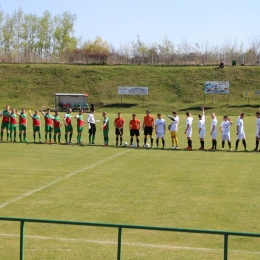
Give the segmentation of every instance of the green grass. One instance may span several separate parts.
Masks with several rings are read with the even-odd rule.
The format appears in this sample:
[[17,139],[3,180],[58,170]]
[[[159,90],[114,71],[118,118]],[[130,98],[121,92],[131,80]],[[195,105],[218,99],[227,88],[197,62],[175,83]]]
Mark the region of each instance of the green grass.
[[[260,200],[258,168],[259,154],[252,152],[233,152],[219,151],[215,152],[195,151],[121,148],[113,146],[115,142],[114,130],[111,126],[110,135],[110,147],[102,147],[102,131],[97,132],[96,146],[59,145],[8,143],[1,143],[0,181],[0,215],[5,216],[52,219],[159,226],[252,232],[259,233]],[[88,227],[76,227],[27,223],[26,226],[25,259],[116,259],[117,230]],[[222,259],[223,237],[219,236],[132,230],[124,230],[123,235],[123,259]],[[19,252],[19,225],[11,222],[0,222],[0,259],[17,259]],[[230,259],[258,259],[260,254],[260,243],[259,239],[233,237],[229,239]],[[255,117],[244,117],[248,147],[251,151],[254,147]],[[178,135],[181,149],[187,146],[184,131],[185,118],[181,116],[180,130]],[[195,149],[199,147],[199,140],[197,132],[197,122],[194,118],[193,145]],[[206,147],[211,147],[211,142],[209,134],[210,118],[206,117],[207,126]],[[32,142],[31,122],[28,121],[28,140]],[[233,149],[235,141],[235,126],[232,126],[231,137]],[[87,144],[87,132],[86,126],[83,133],[83,143]],[[166,135],[166,148],[171,146],[169,133]],[[127,128],[125,128],[124,141],[129,141]],[[131,114],[124,114],[127,123]],[[116,114],[109,113],[112,122]],[[218,148],[220,148],[220,134],[218,134]],[[96,119],[101,119],[101,115],[96,113]],[[236,117],[230,118],[236,123]],[[219,125],[222,118],[218,117]],[[143,115],[138,116],[141,120]]]
[[[139,113],[149,108],[157,112],[166,112],[174,109],[184,114],[187,109],[197,113],[200,108],[204,103],[203,85],[205,81],[213,80],[230,81],[230,86],[229,105],[227,105],[228,98],[227,95],[215,95],[213,105],[211,95],[206,95],[205,100],[205,106],[222,114],[227,113],[230,115],[234,115],[242,111],[249,115],[254,113],[259,104],[258,98],[250,99],[249,105],[247,99],[243,97],[243,90],[254,90],[259,89],[260,79],[260,67],[227,67],[222,70],[216,69],[212,66],[169,67],[151,66],[99,66],[44,64],[30,64],[29,67],[24,64],[0,64],[0,93],[1,97],[0,106],[4,107],[6,103],[17,108],[24,106],[31,109],[40,108],[44,104],[52,108],[54,105],[54,94],[59,92],[64,93],[88,93],[91,101],[96,104],[99,109],[115,112],[119,110],[125,113],[130,113],[135,112]],[[121,103],[121,96],[117,94],[118,86],[145,86],[149,87],[149,95],[144,98],[140,96],[124,96]]]

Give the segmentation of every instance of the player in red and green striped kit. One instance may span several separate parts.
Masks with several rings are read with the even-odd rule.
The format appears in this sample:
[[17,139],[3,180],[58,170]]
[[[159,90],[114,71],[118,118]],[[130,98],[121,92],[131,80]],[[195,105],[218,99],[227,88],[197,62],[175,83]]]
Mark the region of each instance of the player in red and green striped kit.
[[57,133],[58,135],[58,142],[61,143],[62,143],[61,140],[61,129],[62,125],[60,121],[59,112],[60,111],[55,111],[55,114],[53,118],[54,134],[54,143],[57,143],[56,138]]
[[75,117],[77,121],[77,133],[78,131],[77,140],[77,144],[81,144],[81,138],[83,129],[84,123],[87,124],[87,123],[83,118],[83,111],[81,108],[79,111],[79,114],[76,116]]
[[10,140],[12,143],[12,138],[14,132],[14,142],[16,142],[16,134],[17,126],[16,111],[13,107],[10,115]]
[[10,127],[10,110],[9,105],[6,105],[6,109],[4,110],[3,111],[0,115],[0,117],[4,117],[2,118],[1,131],[1,136],[0,141],[4,140],[3,139],[3,132],[6,127],[7,133],[7,141],[9,141],[9,139],[10,133],[9,135]]
[[[73,132],[73,128],[71,120],[72,118],[72,114],[71,116],[72,109],[70,108],[68,108],[68,110],[66,114],[64,116],[65,132],[65,140],[67,144],[70,143],[72,143],[71,139],[72,139]],[[68,133],[70,133],[69,138],[69,143],[68,140]]]
[[53,122],[53,117],[54,116],[50,115],[50,109],[48,108],[46,109],[46,113],[43,112],[44,106],[42,106],[42,110],[41,112],[44,117],[45,121],[45,142],[48,143],[47,138],[49,133],[49,143],[52,143],[52,138]]
[[35,142],[36,132],[38,132],[39,140],[40,143],[42,143],[41,139],[40,128],[41,124],[40,120],[40,116],[38,114],[38,110],[35,110],[35,114],[31,114],[31,110],[30,109],[29,114],[32,118],[33,122],[33,132],[34,144],[36,141]]
[[[27,118],[25,108],[22,108],[22,112],[21,113],[17,113],[17,114],[19,117],[19,136],[20,142],[29,142],[26,140],[26,136],[27,122]],[[22,132],[23,134],[23,140],[22,137]]]

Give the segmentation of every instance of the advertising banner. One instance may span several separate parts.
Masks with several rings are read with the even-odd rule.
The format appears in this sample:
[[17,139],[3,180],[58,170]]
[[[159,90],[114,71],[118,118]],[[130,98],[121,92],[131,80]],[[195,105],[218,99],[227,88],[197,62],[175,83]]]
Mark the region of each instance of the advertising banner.
[[207,94],[229,94],[229,82],[223,81],[206,81],[204,84],[204,93]]
[[119,86],[118,89],[118,94],[123,95],[148,95],[148,87],[144,87],[136,86],[129,87],[123,86]]
[[243,91],[243,97],[248,97],[246,98],[253,97],[260,97],[260,90],[252,90],[248,91]]

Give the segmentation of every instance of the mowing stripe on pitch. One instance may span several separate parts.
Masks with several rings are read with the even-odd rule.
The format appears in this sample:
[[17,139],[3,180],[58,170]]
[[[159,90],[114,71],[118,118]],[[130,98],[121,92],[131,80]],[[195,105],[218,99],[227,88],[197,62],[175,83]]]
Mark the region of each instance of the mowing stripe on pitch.
[[124,154],[130,151],[130,149],[128,149],[126,150],[108,158],[100,161],[96,163],[79,170],[75,172],[73,172],[52,182],[41,187],[32,191],[28,192],[23,195],[20,196],[0,205],[0,209],[4,208],[4,207],[9,205],[12,203],[22,199],[31,195],[35,193],[43,190],[61,181],[71,177],[77,174],[85,171],[99,165],[104,163],[115,158]]
[[[206,248],[194,247],[183,246],[165,245],[152,244],[138,243],[122,242],[123,245],[125,245],[137,247],[158,248],[166,249],[171,250],[181,250],[200,251],[219,252],[223,252],[223,249]],[[65,242],[76,243],[90,243],[106,245],[117,245],[118,243],[114,241],[107,241],[86,239],[62,238],[56,237],[36,236],[31,236],[25,235],[25,238],[29,239],[50,240],[56,240]],[[260,252],[247,251],[237,250],[229,250],[229,252],[238,253],[258,255],[260,255]],[[20,237],[20,235],[12,234],[1,234],[0,232],[0,237]]]

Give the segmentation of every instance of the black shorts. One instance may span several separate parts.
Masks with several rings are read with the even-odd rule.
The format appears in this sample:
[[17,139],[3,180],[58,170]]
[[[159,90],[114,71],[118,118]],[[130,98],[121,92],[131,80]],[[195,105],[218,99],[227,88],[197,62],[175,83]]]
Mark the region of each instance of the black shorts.
[[115,134],[118,135],[122,136],[123,134],[123,128],[119,129],[120,128],[115,128]]
[[153,129],[153,127],[151,126],[145,126],[144,129],[144,135],[152,135]]
[[133,130],[130,130],[130,136],[139,136],[140,134],[139,135],[139,130],[135,129],[131,129]]
[[91,134],[95,135],[96,131],[96,125],[94,123],[90,123],[90,127],[91,127],[89,130],[89,134]]

